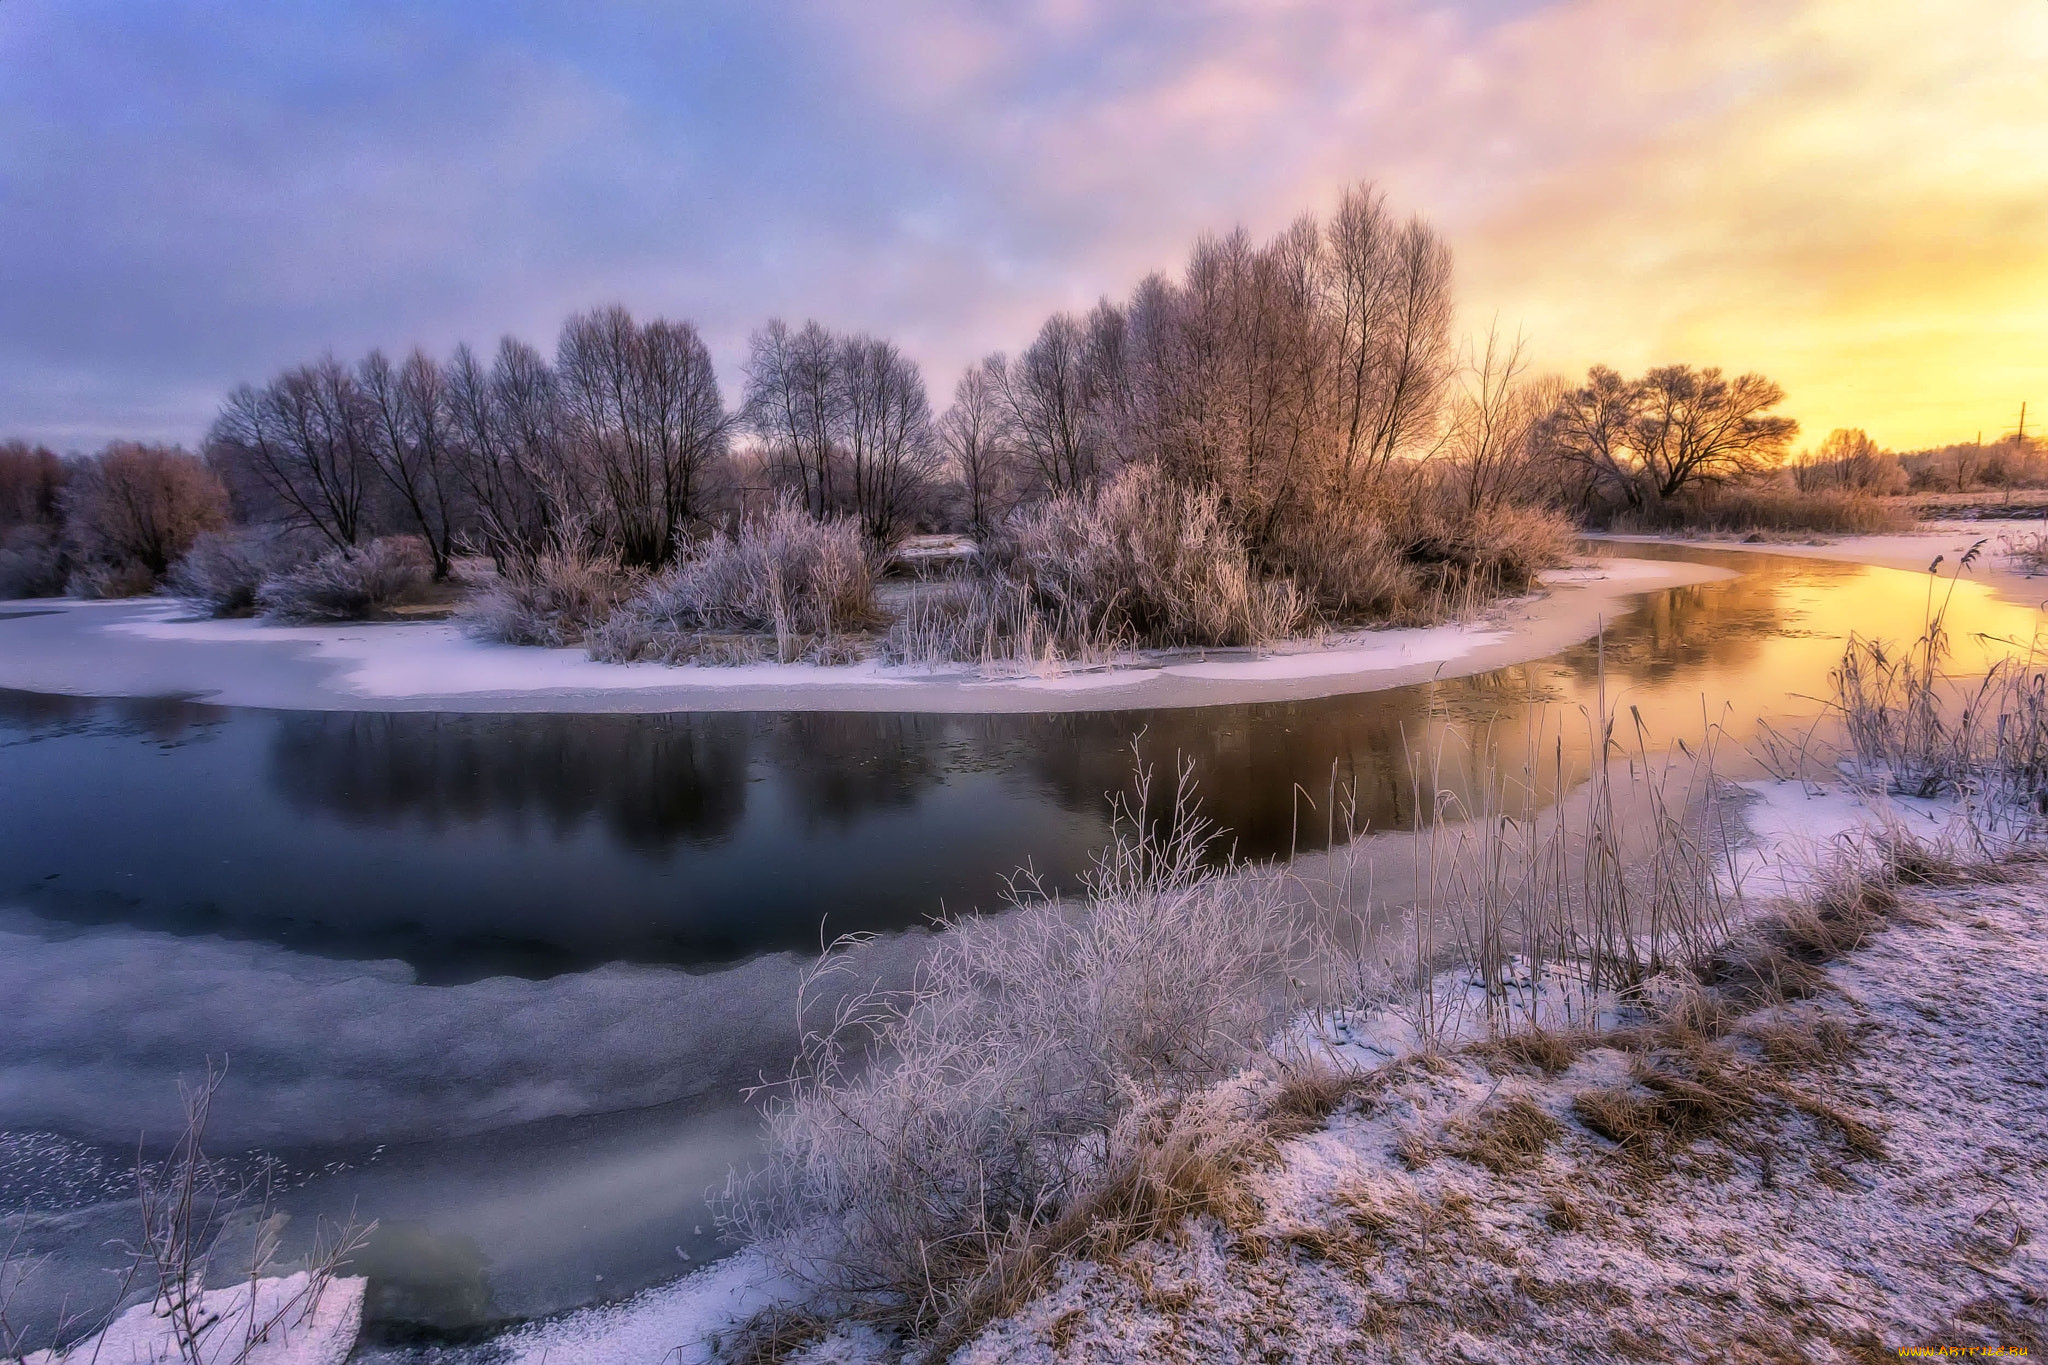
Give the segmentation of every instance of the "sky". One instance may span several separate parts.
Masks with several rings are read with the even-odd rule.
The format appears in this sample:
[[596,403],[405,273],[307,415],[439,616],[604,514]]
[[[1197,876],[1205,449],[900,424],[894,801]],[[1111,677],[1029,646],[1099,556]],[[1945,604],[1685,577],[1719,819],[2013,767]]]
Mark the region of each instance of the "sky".
[[608,302],[699,325],[735,398],[747,333],[774,315],[889,335],[922,364],[938,406],[974,356],[1024,345],[1048,313],[1123,294],[1148,271],[1176,269],[1196,236],[1242,225],[1263,236],[1366,179],[1435,224],[1456,250],[1462,332],[1521,331],[1543,370],[1687,362],[1763,372],[1782,383],[1808,438],[1853,425],[1900,449],[2009,431],[2026,400],[2048,431],[2048,0],[1155,0],[931,0],[583,0],[0,0],[0,433],[82,450],[116,437],[197,441],[230,387],[318,357],[522,337],[548,348],[567,313]]

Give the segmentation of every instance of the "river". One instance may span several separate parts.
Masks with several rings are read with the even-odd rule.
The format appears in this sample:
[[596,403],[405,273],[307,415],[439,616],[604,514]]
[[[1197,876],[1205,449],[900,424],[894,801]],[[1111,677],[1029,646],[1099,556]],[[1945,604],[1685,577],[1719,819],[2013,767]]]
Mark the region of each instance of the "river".
[[[1599,683],[1663,742],[1720,721],[1741,742],[1761,714],[1789,722],[1815,714],[1847,632],[1910,638],[1925,617],[1928,576],[1800,558],[1630,545],[1631,556],[1706,560],[1738,571],[1734,579],[1653,592],[1591,643],[1475,677],[1311,701],[1054,715],[776,714],[579,715],[302,712],[0,693],[0,1210],[33,1209],[31,1246],[50,1255],[38,1294],[92,1293],[127,1229],[133,1150],[176,1129],[179,1079],[226,1059],[209,1142],[236,1161],[268,1153],[281,1207],[306,1229],[319,1214],[379,1219],[373,1330],[390,1339],[455,1335],[632,1292],[719,1254],[703,1195],[756,1141],[741,1087],[777,1072],[794,1045],[794,984],[822,941],[842,932],[883,934],[883,961],[907,970],[936,914],[1000,907],[1007,878],[1027,866],[1055,889],[1078,886],[1134,763],[1192,759],[1207,812],[1239,856],[1274,858],[1328,842],[1330,792],[1354,792],[1361,821],[1381,831],[1415,823],[1414,754],[1434,755],[1456,787],[1474,754],[1518,755],[1554,708],[1589,705]],[[2030,639],[2038,614],[1961,583],[1948,622],[1967,663],[1980,635]]]

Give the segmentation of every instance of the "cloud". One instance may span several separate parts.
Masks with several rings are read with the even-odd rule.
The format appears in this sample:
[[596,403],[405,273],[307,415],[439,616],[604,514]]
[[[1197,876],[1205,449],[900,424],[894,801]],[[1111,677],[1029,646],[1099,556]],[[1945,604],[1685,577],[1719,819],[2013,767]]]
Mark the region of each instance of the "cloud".
[[567,310],[611,300],[700,322],[731,385],[747,330],[771,314],[808,315],[898,336],[941,392],[975,354],[1022,344],[1049,310],[1082,306],[1177,263],[1196,234],[1242,223],[1263,234],[1368,176],[1440,223],[1459,250],[1468,316],[1526,325],[1542,358],[1561,367],[1684,358],[1772,372],[1812,428],[1855,423],[1899,444],[1972,431],[2039,383],[2048,153],[2048,12],[2032,0],[1976,0],[1944,8],[1837,0],[1735,0],[1710,6],[1646,6],[1626,0],[1336,0],[974,4],[635,4],[596,11],[555,0],[437,6],[15,0],[0,17],[0,428],[81,445],[118,432],[195,437],[227,385],[321,353],[521,334],[545,343]]

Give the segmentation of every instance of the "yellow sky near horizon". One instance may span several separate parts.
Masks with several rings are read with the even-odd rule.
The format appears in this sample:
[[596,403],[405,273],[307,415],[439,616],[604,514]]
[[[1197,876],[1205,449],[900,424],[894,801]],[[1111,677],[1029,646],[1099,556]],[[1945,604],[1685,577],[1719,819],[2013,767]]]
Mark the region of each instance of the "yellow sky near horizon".
[[[1840,426],[1862,427],[1891,449],[1910,449],[2011,431],[2023,400],[2048,433],[2048,0],[1988,0],[1951,7],[1810,0],[1785,6],[1781,19],[1719,35],[1687,34],[1702,66],[1722,64],[1729,86],[1690,117],[1676,117],[1560,168],[1456,235],[1468,306],[1497,308],[1504,325],[1520,320],[1540,364],[1572,373],[1597,360],[1631,371],[1674,360],[1760,371],[1782,383],[1805,444]],[[1668,68],[1644,62],[1646,80],[1671,79]]]

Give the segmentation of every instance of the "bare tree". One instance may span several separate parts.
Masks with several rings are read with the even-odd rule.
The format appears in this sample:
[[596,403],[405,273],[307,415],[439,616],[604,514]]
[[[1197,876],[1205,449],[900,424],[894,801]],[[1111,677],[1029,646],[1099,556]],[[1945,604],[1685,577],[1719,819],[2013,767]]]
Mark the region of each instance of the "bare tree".
[[453,542],[458,532],[452,452],[455,436],[447,382],[440,365],[416,348],[400,366],[393,366],[381,351],[372,351],[357,369],[357,381],[370,411],[370,454],[375,466],[428,547],[435,580],[446,580],[452,566]]
[[1656,499],[1670,499],[1689,485],[1718,483],[1776,467],[1799,426],[1794,419],[1767,413],[1785,399],[1782,387],[1758,374],[1746,373],[1729,380],[1720,369],[1672,365],[1651,370],[1643,379],[1643,405],[1634,440],[1643,473]]
[[1346,192],[1330,225],[1327,291],[1336,331],[1334,392],[1343,471],[1346,477],[1379,473],[1391,459],[1427,439],[1453,368],[1449,333],[1453,311],[1451,252],[1430,226],[1418,217],[1397,228],[1385,206],[1384,195],[1365,184]]
[[1046,492],[1057,493],[1077,491],[1090,484],[1100,469],[1088,404],[1087,334],[1079,321],[1069,314],[1057,314],[1045,323],[1034,342],[1010,363],[1001,393],[1019,446]]
[[1511,342],[1502,337],[1496,326],[1490,327],[1482,345],[1475,342],[1461,371],[1441,449],[1454,462],[1463,484],[1467,506],[1472,510],[1506,501],[1510,495],[1525,491],[1519,486],[1529,471],[1531,451],[1539,427],[1555,401],[1555,394],[1529,382],[1526,339],[1518,334]]
[[841,444],[846,452],[853,511],[867,536],[878,545],[891,545],[927,491],[940,462],[926,390],[918,368],[891,343],[864,334],[845,337],[840,344],[835,378],[840,395],[836,408],[842,418]]
[[364,531],[369,481],[378,478],[371,452],[371,415],[351,372],[330,357],[318,364],[284,372],[260,390],[245,384],[232,393],[208,436],[208,459],[223,472],[232,491],[260,517],[274,515],[287,523],[312,529],[336,548],[353,549]]
[[0,442],[0,530],[22,525],[55,527],[60,517],[60,497],[70,472],[69,465],[53,452],[41,446],[32,447],[21,441]]
[[937,436],[960,481],[969,531],[978,538],[986,538],[1008,510],[1014,498],[1013,447],[1007,409],[1000,398],[1007,361],[997,353],[970,367],[957,382],[952,405],[938,422]]
[[[447,399],[450,418],[453,470],[473,511],[476,545],[491,555],[501,572],[514,563],[528,563],[543,549],[547,525],[547,505],[540,486],[521,462],[513,425],[501,407],[491,374],[466,344],[458,346],[447,367]],[[501,343],[501,354],[521,344],[508,337]]]
[[707,349],[691,325],[658,320],[639,327],[624,308],[616,306],[572,317],[563,327],[556,368],[564,413],[580,461],[591,471],[606,536],[626,564],[655,565],[673,559],[682,527],[701,512],[700,499],[709,469],[725,455],[730,427]]
[[1646,398],[1642,386],[1608,367],[1594,366],[1584,385],[1566,392],[1545,420],[1543,433],[1556,457],[1579,468],[1588,490],[1596,496],[1616,496],[1633,510],[1642,507],[1645,489],[1639,477],[1634,446]]
[[750,338],[743,415],[748,426],[767,448],[772,463],[792,476],[813,516],[822,518],[833,509],[834,438],[844,419],[839,407],[844,394],[837,378],[839,351],[837,339],[816,321],[809,321],[797,332],[776,318]]
[[1803,491],[1816,491],[1829,488],[1879,495],[1903,491],[1908,478],[1897,456],[1884,451],[1867,433],[1859,429],[1838,429],[1831,431],[1816,450],[1800,457],[1794,466],[1795,483]]

